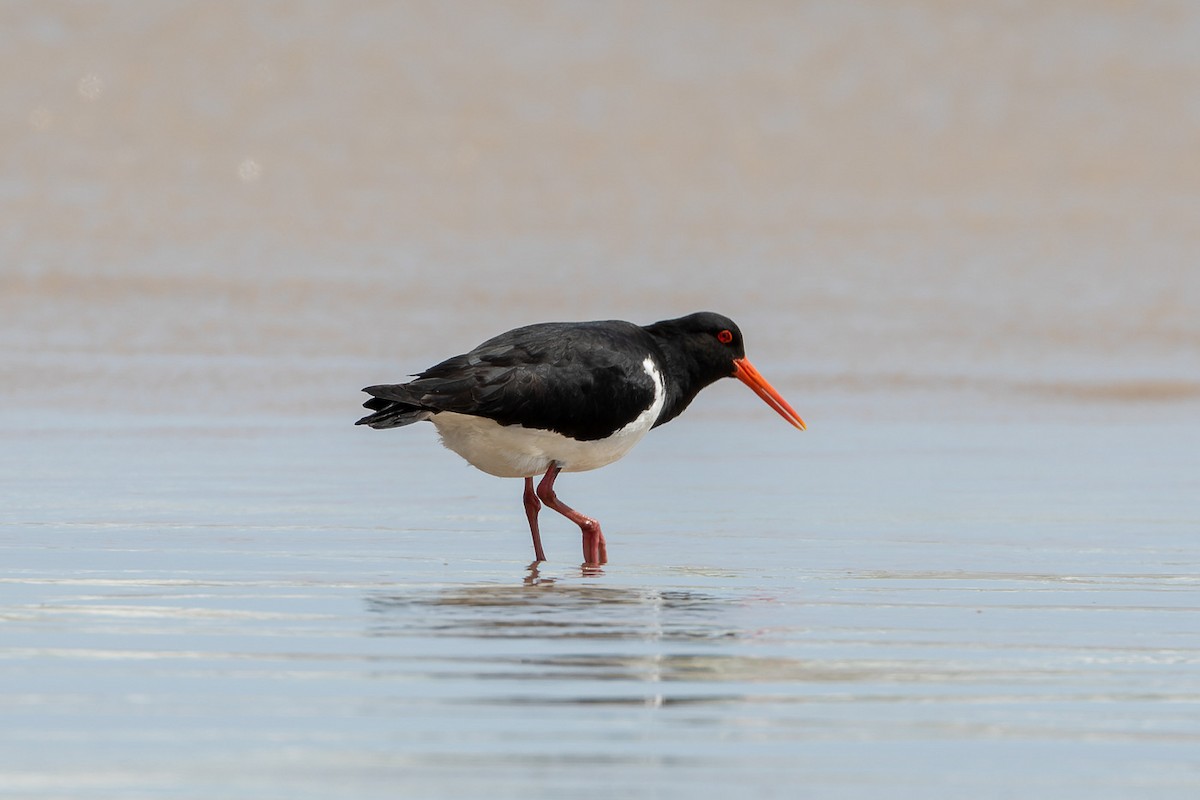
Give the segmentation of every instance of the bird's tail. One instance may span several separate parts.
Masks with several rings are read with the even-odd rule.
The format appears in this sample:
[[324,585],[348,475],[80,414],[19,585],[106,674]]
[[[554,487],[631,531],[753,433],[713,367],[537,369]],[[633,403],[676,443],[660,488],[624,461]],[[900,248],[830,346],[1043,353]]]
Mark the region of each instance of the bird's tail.
[[[384,429],[404,426],[429,418],[434,413],[430,410],[408,402],[374,395],[362,405],[374,412],[358,420],[355,425],[367,425],[375,429]],[[369,387],[364,390],[375,395],[375,390],[394,390],[401,387],[381,386],[379,387]]]

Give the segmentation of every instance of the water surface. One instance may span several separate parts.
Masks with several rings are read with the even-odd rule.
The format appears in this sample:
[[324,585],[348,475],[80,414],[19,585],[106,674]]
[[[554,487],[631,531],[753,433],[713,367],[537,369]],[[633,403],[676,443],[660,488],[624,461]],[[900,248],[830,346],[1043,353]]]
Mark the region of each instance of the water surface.
[[[1200,779],[1193,753],[1200,742],[1200,614],[1195,510],[1179,468],[1194,450],[1176,449],[1171,427],[1112,427],[1101,448],[1091,427],[944,426],[931,441],[926,426],[863,425],[810,437],[774,436],[767,410],[760,418],[719,426],[681,419],[621,466],[561,484],[561,491],[606,523],[613,561],[599,575],[580,568],[578,533],[549,520],[544,535],[551,562],[531,566],[517,483],[477,476],[437,450],[431,434],[392,441],[310,422],[259,429],[154,431],[132,422],[89,437],[79,430],[29,430],[22,469],[6,458],[4,481],[22,498],[3,515],[5,783],[30,796],[326,796],[334,788],[361,796],[549,796],[557,794],[714,797],[750,787],[763,796],[789,796],[801,781],[842,796],[955,789],[998,797],[1014,788],[1066,796],[1120,796],[1140,787],[1185,795]],[[1130,456],[1152,448],[1180,459],[1128,469],[1091,456],[1108,449]],[[396,459],[426,459],[423,470],[387,470]],[[85,460],[70,458],[81,440],[98,445]]]

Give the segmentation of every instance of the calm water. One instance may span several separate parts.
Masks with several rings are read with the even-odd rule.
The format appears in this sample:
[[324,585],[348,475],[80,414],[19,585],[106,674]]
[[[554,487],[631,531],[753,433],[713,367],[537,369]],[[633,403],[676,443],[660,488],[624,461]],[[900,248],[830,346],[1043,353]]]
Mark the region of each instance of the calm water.
[[[0,14],[0,154],[0,687],[0,793],[17,798],[642,797],[1195,797],[1200,790],[1200,250],[1199,14],[1192,3],[1092,4],[606,4],[340,4],[275,11],[259,5],[8,3]],[[517,483],[478,474],[439,446],[430,425],[382,433],[355,428],[361,386],[400,378],[514,325],[545,319],[630,318],[644,323],[707,307],[740,321],[751,358],[811,424],[799,434],[732,380],[707,390],[683,418],[655,432],[619,465],[559,480],[562,498],[604,522],[612,562],[599,574],[583,572],[578,531],[545,516],[548,562],[534,569]]]
[[1194,474],[1184,475],[1197,446],[1169,426],[857,425],[779,436],[765,408],[761,417],[717,426],[703,414],[667,428],[619,467],[562,483],[563,494],[606,521],[614,561],[598,576],[580,571],[578,533],[551,521],[545,534],[551,562],[532,569],[516,483],[477,476],[442,454],[428,431],[401,440],[306,421],[255,429],[115,425],[102,432],[40,427],[8,436],[3,478],[15,498],[3,514],[3,765],[5,785],[25,796],[514,796],[723,796],[750,787],[760,796],[791,796],[801,782],[835,796],[1028,791],[1064,796],[1121,796],[1141,789],[1187,796],[1200,784],[1200,580]]

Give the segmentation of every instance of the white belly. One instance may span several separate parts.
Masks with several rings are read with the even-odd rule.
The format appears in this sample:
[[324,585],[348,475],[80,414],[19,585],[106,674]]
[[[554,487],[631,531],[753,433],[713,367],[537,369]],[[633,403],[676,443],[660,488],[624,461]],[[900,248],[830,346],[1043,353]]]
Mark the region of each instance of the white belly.
[[555,461],[567,472],[585,471],[601,467],[620,459],[651,429],[661,412],[665,401],[665,392],[660,372],[652,359],[647,358],[643,366],[656,385],[652,405],[631,422],[605,439],[581,441],[550,431],[513,425],[501,425],[491,419],[441,411],[429,417],[437,429],[444,445],[484,472],[501,477],[527,477],[545,473]]

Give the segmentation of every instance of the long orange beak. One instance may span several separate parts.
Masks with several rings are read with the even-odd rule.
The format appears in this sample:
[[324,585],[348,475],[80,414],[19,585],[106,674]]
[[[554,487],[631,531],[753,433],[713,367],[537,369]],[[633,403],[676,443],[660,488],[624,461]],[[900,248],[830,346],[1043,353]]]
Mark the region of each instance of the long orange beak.
[[805,423],[798,414],[754,367],[746,358],[734,359],[735,370],[733,375],[749,387],[761,398],[792,425],[801,430],[806,430]]

